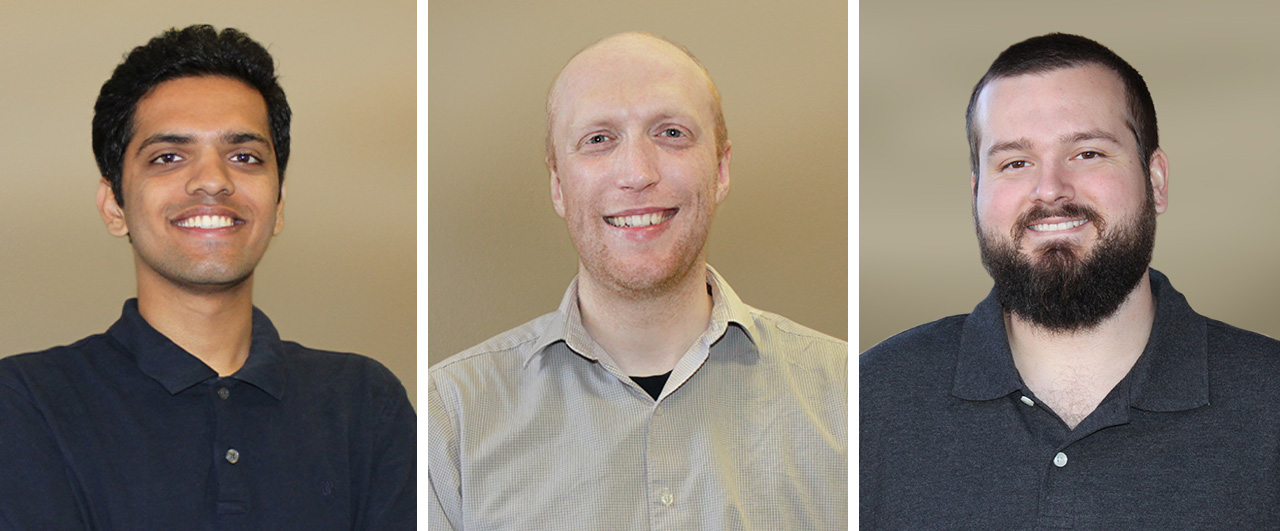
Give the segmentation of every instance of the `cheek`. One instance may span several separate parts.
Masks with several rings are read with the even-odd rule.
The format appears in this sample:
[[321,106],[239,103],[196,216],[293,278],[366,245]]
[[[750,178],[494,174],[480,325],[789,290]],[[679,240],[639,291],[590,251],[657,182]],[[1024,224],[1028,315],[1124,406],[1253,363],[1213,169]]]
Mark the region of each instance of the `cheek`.
[[576,171],[570,171],[566,172],[562,171],[560,177],[560,190],[562,202],[567,214],[572,214],[579,211],[582,204],[589,202],[588,198],[590,194],[590,182],[586,180],[585,175]]

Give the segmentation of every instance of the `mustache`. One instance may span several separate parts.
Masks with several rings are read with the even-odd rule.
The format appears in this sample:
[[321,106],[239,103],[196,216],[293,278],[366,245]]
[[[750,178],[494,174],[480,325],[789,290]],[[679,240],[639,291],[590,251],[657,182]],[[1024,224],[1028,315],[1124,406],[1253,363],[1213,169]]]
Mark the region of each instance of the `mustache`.
[[1094,225],[1100,235],[1105,227],[1105,218],[1096,210],[1091,207],[1074,203],[1067,203],[1056,207],[1048,207],[1039,203],[1019,217],[1015,225],[1013,237],[1016,241],[1023,236],[1030,226],[1041,220],[1056,217],[1082,218]]

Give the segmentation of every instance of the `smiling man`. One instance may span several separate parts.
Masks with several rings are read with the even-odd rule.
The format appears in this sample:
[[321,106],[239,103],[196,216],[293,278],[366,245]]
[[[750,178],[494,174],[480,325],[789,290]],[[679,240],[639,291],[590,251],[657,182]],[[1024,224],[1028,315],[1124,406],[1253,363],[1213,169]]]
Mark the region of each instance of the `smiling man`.
[[1280,411],[1280,342],[1197,315],[1165,276],[1150,268],[1157,216],[1168,208],[1169,161],[1158,143],[1155,107],[1144,80],[1132,66],[1100,44],[1076,35],[1052,34],[1026,40],[1003,51],[973,90],[967,114],[974,221],[983,263],[995,282],[991,293],[971,314],[949,317],[899,334],[860,356],[860,510],[862,526],[874,529],[992,528],[1173,529],[1259,529],[1280,527],[1279,436],[1274,423]]
[[109,231],[133,244],[138,296],[126,302],[120,319],[106,332],[65,347],[0,360],[0,522],[5,529],[409,529],[415,527],[414,414],[403,387],[385,367],[363,356],[314,350],[281,340],[269,319],[252,302],[253,272],[272,238],[283,229],[284,173],[289,153],[290,110],[266,49],[236,30],[195,26],[168,31],[130,53],[100,90],[93,121],[93,147],[102,175],[96,203]]
[[846,529],[847,344],[743,303],[705,259],[704,249],[715,208],[729,193],[731,148],[717,90],[703,67],[684,49],[652,35],[629,33],[606,38],[575,55],[556,78],[547,100],[547,162],[553,208],[564,219],[579,256],[578,274],[567,290],[559,309],[452,357],[429,369],[431,529]]

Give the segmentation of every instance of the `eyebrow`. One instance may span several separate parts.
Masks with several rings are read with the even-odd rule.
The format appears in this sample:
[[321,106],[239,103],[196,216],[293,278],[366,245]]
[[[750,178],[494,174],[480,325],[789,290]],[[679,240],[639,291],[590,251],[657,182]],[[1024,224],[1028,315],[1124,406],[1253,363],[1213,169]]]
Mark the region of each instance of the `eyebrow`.
[[1093,130],[1085,131],[1064,135],[1060,138],[1060,142],[1066,144],[1071,143],[1075,143],[1094,140],[1101,140],[1108,141],[1115,144],[1120,145],[1121,143],[1119,139],[1110,133],[1100,130]]
[[[147,138],[142,141],[136,151],[139,155],[146,147],[156,144],[164,143],[182,145],[186,145],[196,143],[195,135],[168,133],[158,133]],[[261,143],[267,146],[271,146],[270,140],[259,134],[251,132],[225,132],[220,135],[221,142],[234,145],[249,143]]]
[[223,142],[230,144],[261,143],[270,146],[270,141],[265,137],[259,134],[250,132],[226,132],[221,137]]
[[987,157],[989,158],[1000,152],[1007,151],[1023,151],[1030,150],[1032,143],[1027,138],[1023,138],[1014,140],[998,143],[990,147],[987,153]]
[[[1060,144],[1072,144],[1086,141],[1097,140],[1107,141],[1117,145],[1122,145],[1117,137],[1105,131],[1096,129],[1092,130],[1064,134],[1057,139]],[[1000,152],[1011,151],[1030,150],[1034,144],[1028,139],[1021,138],[995,144],[987,151],[987,157],[991,157]]]

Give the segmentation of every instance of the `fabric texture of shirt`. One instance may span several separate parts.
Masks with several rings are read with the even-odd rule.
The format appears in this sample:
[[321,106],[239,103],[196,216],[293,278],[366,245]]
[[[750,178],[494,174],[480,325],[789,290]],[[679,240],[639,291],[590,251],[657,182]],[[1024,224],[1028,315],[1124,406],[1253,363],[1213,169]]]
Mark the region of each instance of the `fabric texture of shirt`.
[[559,309],[439,363],[429,370],[429,436],[430,528],[434,530],[559,529],[589,530],[690,529],[845,529],[847,508],[847,343],[745,305],[711,267],[707,270],[714,303],[709,326],[677,363],[656,401],[623,373],[583,327],[577,304],[577,281],[572,282]]
[[136,299],[125,303],[121,318],[104,334],[91,336],[72,345],[0,360],[0,529],[36,530],[373,529],[413,529],[415,524],[415,415],[402,385],[384,366],[362,356],[313,350],[282,340],[266,316],[254,308],[250,354],[241,370],[223,377],[150,326],[137,311]]
[[950,317],[901,333],[860,355],[860,518],[863,529],[1280,529],[1280,342],[1197,315],[1162,273],[1150,269],[1151,288],[1158,304],[1148,343],[1133,367],[1090,415],[1071,430],[1026,387],[1014,365],[1005,330],[1003,310],[992,293],[969,314]]

